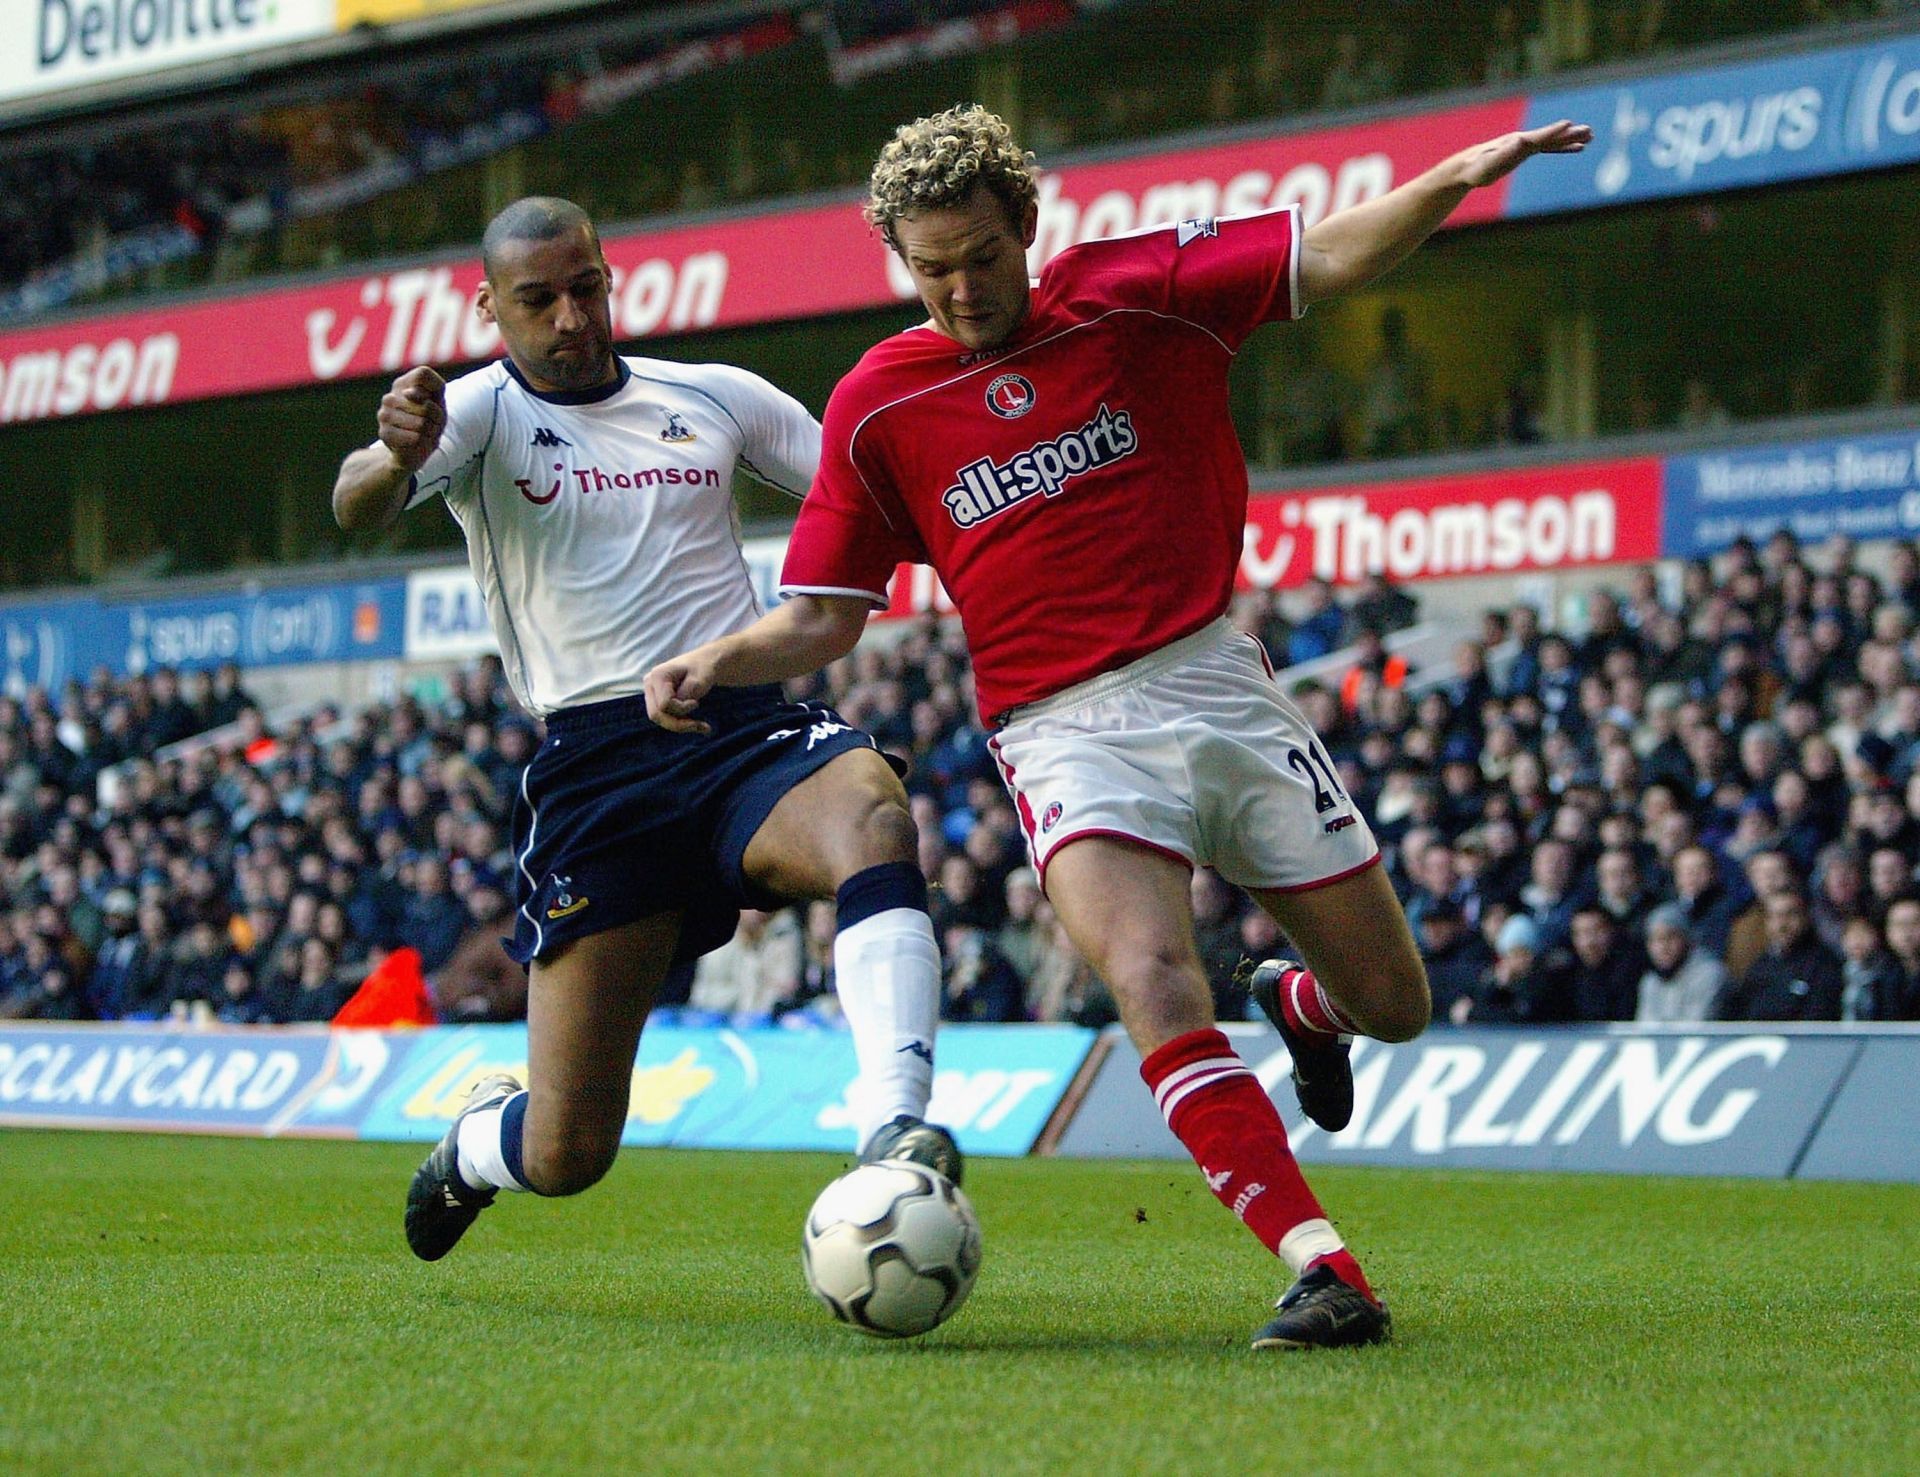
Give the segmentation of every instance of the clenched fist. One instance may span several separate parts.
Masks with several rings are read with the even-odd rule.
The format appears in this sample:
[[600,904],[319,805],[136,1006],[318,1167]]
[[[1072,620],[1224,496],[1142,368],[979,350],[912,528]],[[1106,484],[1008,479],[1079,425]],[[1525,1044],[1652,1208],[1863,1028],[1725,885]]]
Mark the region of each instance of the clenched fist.
[[386,447],[396,464],[410,474],[418,471],[436,449],[447,420],[444,401],[445,379],[431,367],[419,365],[397,378],[381,400],[377,418],[379,441]]

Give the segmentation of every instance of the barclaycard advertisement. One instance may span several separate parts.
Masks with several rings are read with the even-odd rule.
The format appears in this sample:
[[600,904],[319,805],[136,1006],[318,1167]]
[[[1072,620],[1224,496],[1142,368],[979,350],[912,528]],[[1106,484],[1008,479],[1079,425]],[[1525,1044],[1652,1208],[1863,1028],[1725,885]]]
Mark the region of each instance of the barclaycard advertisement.
[[1526,168],[1514,175],[1505,215],[1520,217],[1745,187],[1906,164],[1920,158],[1920,37],[1902,37],[1873,44],[1808,52],[1774,60],[1687,71],[1585,88],[1546,91],[1529,99],[1524,126],[1531,128],[1565,117],[1593,125],[1596,141],[1586,152],[1553,169]]
[[[1554,1030],[1437,1029],[1406,1045],[1354,1042],[1355,1112],[1349,1127],[1330,1136],[1304,1120],[1290,1087],[1290,1059],[1278,1036],[1263,1027],[1232,1028],[1235,1046],[1273,1098],[1301,1161],[1419,1167],[1787,1177],[1801,1171],[1804,1158],[1835,1176],[1920,1181],[1920,1143],[1910,1085],[1920,1071],[1920,1033],[1900,1028],[1759,1031],[1721,1027],[1669,1032],[1572,1027]],[[1086,1098],[1059,1140],[1058,1153],[1074,1157],[1186,1157],[1139,1080],[1139,1056],[1123,1037],[1114,1037]],[[1854,1093],[1844,1118],[1834,1117],[1868,1052],[1898,1057]],[[1830,1126],[1848,1136],[1826,1148]]]
[[370,1096],[404,1053],[405,1038],[387,1038],[376,1032],[249,1029],[194,1031],[77,1025],[0,1028],[0,1125],[134,1129],[349,1137]]
[[[850,1034],[838,1031],[651,1027],[645,1034],[633,1072],[626,1145],[853,1152],[855,1133],[845,1097],[857,1070]],[[1016,1157],[1029,1152],[1091,1047],[1096,1033],[1074,1027],[960,1026],[941,1030],[930,1118],[950,1126],[968,1154]],[[497,1026],[421,1032],[403,1071],[392,1077],[358,1122],[361,1138],[433,1140],[442,1134],[477,1079],[499,1070],[526,1075],[526,1028]]]
[[[143,1026],[0,1027],[0,1125],[104,1128],[432,1141],[441,1137],[477,1079],[498,1071],[526,1076],[527,1036],[525,1026],[490,1026],[403,1032],[274,1030],[176,1031]],[[846,1096],[857,1069],[850,1035],[839,1030],[653,1028],[646,1033],[634,1068],[625,1143],[632,1145],[853,1152],[855,1132]],[[930,1117],[951,1127],[969,1154],[1018,1157],[1030,1151],[1090,1051],[1097,1033],[1075,1027],[959,1025],[941,1031]]]

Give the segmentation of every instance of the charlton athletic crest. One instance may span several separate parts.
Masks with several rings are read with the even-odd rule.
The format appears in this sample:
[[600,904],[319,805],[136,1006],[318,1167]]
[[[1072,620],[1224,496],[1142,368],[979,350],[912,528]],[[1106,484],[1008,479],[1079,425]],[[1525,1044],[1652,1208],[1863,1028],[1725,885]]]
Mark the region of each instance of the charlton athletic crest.
[[1020,374],[1008,373],[995,378],[989,385],[986,392],[986,402],[989,409],[1000,418],[1011,420],[1023,416],[1034,407],[1036,392],[1033,383]]
[[1041,824],[1042,833],[1049,833],[1063,816],[1063,806],[1061,802],[1055,801],[1049,804],[1043,813]]

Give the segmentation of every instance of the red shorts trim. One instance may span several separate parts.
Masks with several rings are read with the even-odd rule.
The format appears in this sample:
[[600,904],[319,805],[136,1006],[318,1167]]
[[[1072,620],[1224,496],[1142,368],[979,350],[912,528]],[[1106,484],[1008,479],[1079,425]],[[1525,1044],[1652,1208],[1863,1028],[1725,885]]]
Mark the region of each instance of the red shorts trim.
[[1192,859],[1172,849],[1129,833],[1109,828],[1090,828],[1085,830],[1067,833],[1049,849],[1045,860],[1040,862],[1037,869],[1041,888],[1044,895],[1047,866],[1062,849],[1080,840],[1096,838],[1106,838],[1120,840],[1176,861],[1191,872],[1196,864]]
[[1262,888],[1257,891],[1291,894],[1313,891],[1350,879],[1382,863],[1384,855],[1377,851],[1372,858],[1358,865],[1320,879],[1292,885]]

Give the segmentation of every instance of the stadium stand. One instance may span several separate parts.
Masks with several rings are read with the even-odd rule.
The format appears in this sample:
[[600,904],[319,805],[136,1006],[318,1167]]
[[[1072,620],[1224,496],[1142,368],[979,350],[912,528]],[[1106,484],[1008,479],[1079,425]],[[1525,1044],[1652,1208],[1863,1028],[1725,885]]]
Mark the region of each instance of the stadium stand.
[[[1231,0],[1203,18],[1162,0],[907,3],[903,0],[787,1],[722,23],[636,12],[581,39],[526,31],[474,53],[443,51],[373,82],[352,70],[302,83],[288,101],[237,106],[184,127],[165,114],[115,127],[109,143],[91,134],[0,156],[0,322],[117,292],[331,266],[458,244],[471,234],[464,219],[433,207],[437,192],[472,193],[471,183],[436,181],[398,203],[396,192],[455,170],[471,171],[549,134],[563,151],[580,146],[572,126],[600,117],[610,131],[642,130],[650,148],[624,181],[587,176],[567,186],[604,218],[691,210],[857,183],[865,156],[846,147],[850,121],[866,118],[859,84],[908,64],[986,51],[1021,73],[1026,135],[1043,153],[1213,125],[1367,107],[1389,100],[1515,82],[1575,67],[1904,13],[1909,0],[1732,0],[1705,6],[1646,0],[1597,7],[1590,27],[1554,35],[1537,0],[1486,5],[1483,28],[1405,7],[1392,31],[1363,47],[1370,18],[1363,7],[1331,3],[1279,27],[1270,8]],[[781,114],[741,110],[740,93],[767,52],[781,69]],[[659,127],[663,106],[705,118],[735,114],[731,129]],[[1110,81],[1093,96],[1069,80],[1090,54]],[[1143,26],[1179,39],[1173,49],[1138,45]],[[935,86],[968,85],[934,69]],[[896,75],[883,108],[899,107]],[[866,131],[883,136],[881,111]]]
[[[1493,609],[1437,670],[1397,664],[1378,638],[1416,613],[1406,593],[1374,580],[1342,607],[1318,586],[1287,602],[1244,597],[1235,618],[1282,661],[1313,649],[1318,672],[1295,690],[1374,823],[1429,964],[1439,1017],[1457,1022],[1920,1019],[1920,547],[1903,542],[1875,573],[1845,541],[1809,552],[1782,534],[1685,568],[1669,590],[1653,566],[1633,570],[1623,590],[1594,592],[1581,630],[1543,630],[1532,606]],[[377,964],[410,949],[446,1021],[514,1019],[524,1011],[524,979],[498,950],[513,859],[502,840],[519,770],[538,739],[489,659],[464,670],[437,704],[403,699],[344,715],[328,706],[268,724],[234,668],[94,682],[0,699],[0,1017],[325,1021]],[[973,712],[968,656],[957,628],[927,617],[891,644],[872,643],[803,686],[914,762],[910,787],[946,959],[949,1018],[1110,1022],[1112,1002],[1052,921]],[[733,945],[706,959],[673,1011],[686,1021],[832,1023],[831,908],[747,916]],[[1237,963],[1282,947],[1269,922],[1216,876],[1194,878],[1198,941],[1225,1017],[1247,1014]]]

